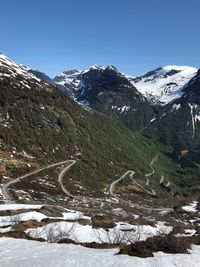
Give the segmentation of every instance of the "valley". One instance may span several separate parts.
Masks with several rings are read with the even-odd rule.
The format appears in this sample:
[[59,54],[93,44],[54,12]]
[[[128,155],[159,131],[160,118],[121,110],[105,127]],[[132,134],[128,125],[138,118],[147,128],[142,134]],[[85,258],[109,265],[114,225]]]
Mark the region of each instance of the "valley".
[[[134,78],[120,72],[113,66],[103,67],[95,65],[86,70],[78,71],[66,71],[52,79],[40,72],[15,63],[0,53],[0,181],[1,185],[0,214],[0,235],[2,239],[14,238],[53,243],[68,243],[95,248],[118,248],[129,256],[129,245],[136,246],[131,253],[136,256],[142,254],[141,244],[148,246],[148,242],[168,242],[168,237],[182,243],[187,241],[189,245],[199,244],[199,200],[199,149],[200,143],[199,98],[199,71],[190,67],[167,66],[152,71],[140,77]],[[181,250],[180,243],[172,253],[186,253],[187,249]],[[149,255],[159,250],[159,246],[147,250]],[[162,252],[168,251],[164,247]]]

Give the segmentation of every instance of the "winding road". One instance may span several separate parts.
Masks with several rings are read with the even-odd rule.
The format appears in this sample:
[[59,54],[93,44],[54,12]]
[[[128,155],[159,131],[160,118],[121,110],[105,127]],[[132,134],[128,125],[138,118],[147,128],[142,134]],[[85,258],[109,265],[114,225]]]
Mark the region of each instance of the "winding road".
[[[156,192],[152,189],[150,187],[150,190],[147,189],[138,183],[133,177],[135,175],[135,171],[131,170],[128,170],[118,179],[111,183],[109,190],[110,195],[115,198],[118,202],[120,201],[129,205],[132,207],[135,207],[139,209],[143,209],[155,211],[161,212],[159,211],[168,211],[166,212],[173,211],[173,209],[171,208],[153,208],[146,206],[142,206],[138,204],[134,204],[129,202],[129,201],[122,199],[119,197],[113,192],[114,190],[115,185],[122,180],[128,175],[129,175],[132,180],[138,187],[142,189],[148,194],[152,196],[156,196]],[[155,160],[157,160],[158,156],[157,154],[152,160],[150,164],[150,166],[152,170],[152,172],[146,174],[145,177],[149,177],[155,173],[155,171],[153,167]]]
[[131,178],[135,173],[135,171],[129,170],[123,174],[120,178],[116,180],[112,183],[111,184],[109,188],[109,191],[110,195],[111,195],[115,198],[119,200],[119,199],[113,191],[116,184],[122,180],[123,180],[129,173]]
[[[135,175],[135,171],[131,170],[129,170],[123,174],[120,178],[116,180],[110,185],[109,192],[113,197],[117,199],[116,194],[114,194],[113,190],[116,184],[122,180],[129,174],[132,180],[138,187],[142,189],[148,194],[152,196],[155,196],[156,194],[155,190],[154,190],[150,188],[150,190],[147,189],[138,183],[133,177]],[[145,174],[145,178],[146,176],[147,178],[148,183],[146,182],[147,187],[149,185],[149,181],[148,177],[152,176],[155,172],[154,168],[153,167],[154,162],[158,159],[158,155],[156,155],[152,160],[150,164],[150,168],[153,170],[149,173]]]
[[12,196],[9,191],[8,188],[10,186],[20,181],[21,180],[38,173],[47,169],[55,167],[69,163],[70,163],[67,167],[62,170],[58,177],[58,180],[60,184],[63,191],[67,194],[72,197],[76,197],[66,190],[62,183],[62,180],[63,176],[67,170],[77,162],[74,160],[67,160],[65,161],[64,161],[53,164],[47,166],[36,170],[27,174],[21,176],[3,185],[1,189],[1,192],[4,198],[4,199],[8,200],[12,200]]
[[156,155],[152,160],[150,164],[150,168],[153,170],[149,173],[145,174],[146,179],[147,178],[146,184],[148,187],[149,183],[149,177],[153,175],[155,172],[154,168],[153,167],[154,162],[158,159],[158,155]]
[[148,194],[152,196],[155,196],[156,194],[156,192],[152,189],[149,190],[145,188],[141,185],[134,179],[133,178],[134,174],[135,176],[135,171],[131,170],[129,170],[123,174],[120,178],[116,180],[112,183],[111,184],[109,188],[109,192],[110,194],[111,195],[116,199],[120,200],[113,191],[116,184],[122,180],[128,175],[129,175],[132,180],[132,182],[134,182],[138,187],[142,189]]
[[[63,178],[65,174],[76,162],[76,160],[68,160],[64,161],[49,165],[45,167],[38,169],[27,174],[21,176],[3,185],[1,189],[2,196],[3,196],[5,200],[12,200],[12,196],[8,189],[11,185],[16,183],[26,178],[45,170],[48,169],[59,166],[69,163],[69,165],[68,165],[62,169],[58,176],[58,181],[61,187],[62,191],[70,197],[77,200],[85,202],[86,201],[92,201],[99,202],[103,203],[104,201],[97,200],[87,197],[80,196],[76,196],[72,194],[64,187],[63,182]],[[138,204],[133,204],[128,201],[119,198],[113,191],[116,184],[122,180],[128,175],[129,175],[132,180],[137,186],[141,188],[147,193],[152,196],[153,196],[157,195],[153,189],[149,190],[145,188],[136,181],[133,177],[135,175],[135,171],[131,170],[127,170],[119,179],[116,180],[110,185],[109,190],[111,196],[112,196],[119,201],[123,202],[131,206],[131,207],[135,207],[139,209],[143,209],[161,211],[170,211],[173,209],[167,208],[153,208],[146,206],[142,206]],[[155,172],[152,166],[152,171],[152,172],[146,175],[149,175],[145,177],[148,177],[154,173]],[[151,167],[155,159],[155,158],[151,161]]]

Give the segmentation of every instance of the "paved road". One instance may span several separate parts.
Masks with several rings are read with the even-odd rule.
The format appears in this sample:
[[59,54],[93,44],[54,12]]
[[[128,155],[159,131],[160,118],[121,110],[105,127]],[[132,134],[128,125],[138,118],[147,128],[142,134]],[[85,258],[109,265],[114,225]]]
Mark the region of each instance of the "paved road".
[[[12,195],[10,193],[8,189],[9,186],[18,182],[21,180],[38,173],[47,169],[62,165],[66,164],[67,163],[72,163],[63,170],[67,171],[70,167],[76,163],[76,161],[74,160],[68,160],[64,161],[53,164],[47,166],[34,171],[27,174],[21,176],[3,185],[1,189],[2,190],[2,194],[5,200],[10,200],[12,199]],[[63,172],[62,170],[61,174]]]
[[[11,185],[20,181],[21,180],[31,176],[47,169],[63,165],[69,163],[71,163],[61,170],[58,176],[58,181],[64,193],[66,193],[68,196],[78,200],[84,201],[88,201],[103,202],[105,201],[96,200],[89,198],[78,196],[76,196],[72,194],[64,187],[63,182],[63,178],[65,174],[76,162],[75,160],[67,160],[65,161],[64,161],[49,165],[29,173],[21,176],[3,185],[1,189],[2,196],[7,200],[12,200],[12,196],[9,191],[8,189]],[[129,201],[123,200],[119,198],[114,194],[113,190],[116,184],[123,179],[128,175],[130,175],[130,177],[133,181],[135,183],[141,188],[149,194],[151,195],[155,195],[155,192],[147,190],[148,189],[144,188],[138,183],[133,178],[135,171],[131,170],[128,170],[127,172],[123,174],[120,178],[115,181],[110,185],[109,190],[110,194],[116,199],[134,207],[151,210],[162,211],[170,211],[173,209],[163,208],[158,208],[158,209],[145,206],[141,206],[137,204],[131,204]]]

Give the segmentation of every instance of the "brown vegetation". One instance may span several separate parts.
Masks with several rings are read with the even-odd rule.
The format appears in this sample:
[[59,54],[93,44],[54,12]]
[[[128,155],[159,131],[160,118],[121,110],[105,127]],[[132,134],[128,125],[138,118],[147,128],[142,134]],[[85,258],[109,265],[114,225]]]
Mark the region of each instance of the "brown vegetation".
[[119,254],[126,254],[131,256],[144,257],[148,257],[153,256],[153,252],[161,251],[167,253],[187,253],[191,243],[185,238],[180,237],[176,237],[171,234],[164,236],[156,236],[149,238],[145,241],[140,241],[133,244],[127,245],[122,245],[120,249]]
[[115,227],[116,225],[113,220],[113,219],[106,216],[97,215],[91,218],[92,223],[92,227],[95,228],[104,228],[106,229]]

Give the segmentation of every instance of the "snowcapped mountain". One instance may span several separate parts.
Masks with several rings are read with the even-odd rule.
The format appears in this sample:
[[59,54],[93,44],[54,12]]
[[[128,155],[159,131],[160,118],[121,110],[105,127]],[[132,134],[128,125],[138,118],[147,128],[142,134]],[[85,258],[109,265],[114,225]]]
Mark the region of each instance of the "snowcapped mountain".
[[[105,68],[99,65],[93,65],[89,68],[84,70],[80,70],[74,69],[75,70],[64,71],[58,75],[53,79],[54,82],[59,85],[65,87],[66,91],[71,95],[73,96],[75,100],[81,95],[83,95],[84,88],[86,88],[85,83],[84,81],[87,76],[92,79],[91,74],[93,71],[96,72],[100,73],[101,71],[105,70]],[[85,105],[86,104],[90,104],[86,101],[83,101]]]
[[108,92],[114,91],[120,93],[127,93],[127,88],[129,88],[128,93],[134,93],[136,97],[142,98],[142,96],[126,77],[121,73],[113,66],[103,67],[99,65],[94,65],[89,68],[85,70],[77,70],[65,71],[60,74],[53,79],[56,83],[65,87],[67,91],[71,93],[76,101],[80,102],[84,104],[92,107],[98,100],[102,98],[102,96]]
[[[132,129],[140,133],[137,135],[134,131],[134,136],[140,136],[141,132],[148,137],[149,142],[156,141],[156,151],[160,149],[159,143],[167,144],[167,152],[170,147],[170,157],[184,169],[180,177],[190,180],[189,172],[183,168],[192,168],[192,177],[199,177],[200,151],[200,72],[193,68],[171,66],[160,68],[137,78],[124,75],[113,66],[102,67],[96,64],[86,70],[80,70],[66,71],[54,78],[53,82],[65,87],[65,92],[70,92],[76,101],[90,107],[98,112],[86,110],[75,102],[64,93],[53,86],[47,76],[38,71],[34,71],[22,65],[17,64],[0,54],[0,146],[8,150],[14,146],[20,151],[23,150],[34,157],[39,157],[42,162],[46,162],[50,159],[55,160],[70,157],[76,153],[77,143],[81,148],[80,150],[90,165],[91,157],[98,173],[107,166],[107,162],[112,162],[115,158],[115,166],[121,166],[122,159],[127,159],[127,165],[137,169],[138,162],[142,162],[141,166],[142,170],[146,163],[146,157],[152,157],[152,150],[145,154],[147,142],[141,144],[137,137],[133,140]],[[152,101],[148,101],[150,93],[158,98],[155,103],[162,102],[162,105],[152,105]],[[106,177],[110,177],[110,164],[106,170]],[[148,85],[145,90],[140,89],[139,84]],[[106,156],[96,155],[97,150],[102,151]],[[113,145],[113,139],[115,144],[120,145],[119,150]],[[123,122],[127,127],[120,123],[116,120]],[[178,98],[174,96],[179,91]],[[162,99],[168,97],[166,102]],[[109,117],[116,119],[112,121]],[[190,182],[186,180],[186,185]],[[94,176],[91,174],[92,181]]]
[[[143,123],[146,123],[152,115],[153,111],[145,97],[138,91],[126,76],[120,72],[112,65],[105,67],[94,65],[88,69],[81,71],[75,70],[64,72],[54,78],[54,81],[60,85],[65,86],[66,90],[72,95],[77,102],[88,106],[107,115],[121,120],[127,124],[132,129],[143,127]],[[140,116],[136,113],[142,113],[145,116]]]
[[165,105],[176,99],[180,98],[184,94],[183,89],[187,84],[195,75],[197,73],[197,69],[192,67],[182,66],[176,66],[170,65],[168,66],[164,66],[149,72],[139,77],[133,78],[129,78],[132,83],[150,102],[154,104]]

